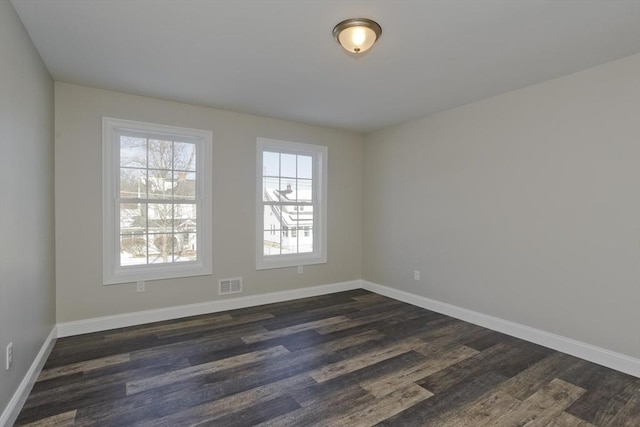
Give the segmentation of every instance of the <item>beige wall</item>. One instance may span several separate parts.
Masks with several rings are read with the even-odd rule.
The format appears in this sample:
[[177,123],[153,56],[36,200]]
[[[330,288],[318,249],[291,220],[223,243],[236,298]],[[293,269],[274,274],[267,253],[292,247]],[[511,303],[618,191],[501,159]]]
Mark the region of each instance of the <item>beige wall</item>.
[[[375,133],[365,138],[363,276],[367,280],[565,336],[635,357],[640,357],[640,59],[637,55]],[[422,271],[422,281],[413,281],[413,270]]]
[[[171,306],[217,300],[217,279],[241,275],[244,279],[245,292],[234,296],[249,295],[359,279],[361,275],[362,139],[361,135],[307,125],[130,95],[55,82],[56,235],[57,271],[57,321],[62,322]],[[213,159],[213,253],[214,274],[210,276],[148,282],[146,293],[136,293],[135,284],[102,286],[101,120],[103,116],[178,126],[212,130],[214,138]],[[306,266],[302,275],[297,274],[295,268],[255,271],[255,161],[257,136],[329,146],[328,205],[328,264]]]
[[[53,175],[53,82],[9,1],[0,0],[0,361],[0,414],[5,409],[54,325],[55,317]],[[10,371],[5,370],[5,348],[10,341],[14,343],[14,362]]]

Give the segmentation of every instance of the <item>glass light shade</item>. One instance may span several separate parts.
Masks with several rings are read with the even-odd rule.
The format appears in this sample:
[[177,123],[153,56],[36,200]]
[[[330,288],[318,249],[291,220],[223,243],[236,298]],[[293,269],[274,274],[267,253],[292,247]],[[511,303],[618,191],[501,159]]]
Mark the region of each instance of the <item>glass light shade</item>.
[[340,23],[333,29],[333,35],[341,46],[348,52],[356,54],[362,54],[371,48],[381,34],[381,26],[372,20],[361,18],[347,20]]

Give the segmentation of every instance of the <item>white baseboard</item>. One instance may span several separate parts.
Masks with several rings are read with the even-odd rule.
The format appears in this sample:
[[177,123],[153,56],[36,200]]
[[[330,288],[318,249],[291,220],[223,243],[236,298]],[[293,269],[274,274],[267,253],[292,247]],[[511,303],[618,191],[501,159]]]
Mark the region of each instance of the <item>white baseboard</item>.
[[337,283],[263,294],[217,300],[213,301],[143,311],[61,323],[57,324],[58,337],[63,337],[101,331],[162,321],[235,309],[255,306],[334,293],[361,288],[361,280],[355,280],[346,282]]
[[431,299],[421,296],[363,280],[361,287],[372,292],[452,317],[531,342],[565,353],[635,376],[640,378],[640,359],[635,358],[582,342],[534,328],[481,313]]
[[48,336],[45,340],[29,369],[9,402],[0,416],[0,427],[7,427],[13,425],[19,414],[33,386],[45,363],[53,347],[57,334],[56,326],[54,326]]

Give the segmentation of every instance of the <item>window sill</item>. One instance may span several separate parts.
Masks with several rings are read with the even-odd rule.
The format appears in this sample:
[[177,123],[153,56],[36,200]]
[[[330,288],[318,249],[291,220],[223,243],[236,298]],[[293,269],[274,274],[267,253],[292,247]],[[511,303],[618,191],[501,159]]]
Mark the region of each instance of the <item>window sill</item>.
[[169,266],[165,265],[151,266],[145,265],[144,269],[140,268],[132,268],[122,267],[115,270],[112,274],[103,276],[103,285],[111,285],[141,281],[173,279],[198,276],[211,275],[213,271],[211,267],[204,266],[200,263],[185,263],[185,265],[177,266],[175,264]]
[[256,264],[256,270],[262,270],[280,268],[293,267],[327,263],[327,259],[326,256],[278,256],[277,259],[269,260],[268,258],[259,260]]

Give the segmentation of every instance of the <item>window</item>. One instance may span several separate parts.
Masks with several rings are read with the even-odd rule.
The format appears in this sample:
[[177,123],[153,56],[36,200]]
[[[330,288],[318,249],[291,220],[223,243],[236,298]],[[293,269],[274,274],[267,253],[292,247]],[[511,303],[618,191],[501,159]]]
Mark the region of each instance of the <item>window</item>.
[[[257,144],[257,235],[256,268],[261,269],[326,263],[326,189],[327,147],[259,138]],[[275,235],[269,231],[274,229],[278,231]],[[300,234],[301,229],[306,231]]]
[[103,280],[107,284],[212,274],[211,238],[211,155],[212,135],[210,131],[180,128],[103,117],[103,241],[104,245]]

